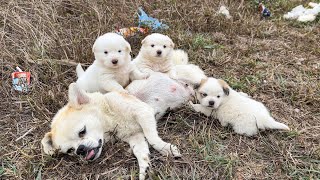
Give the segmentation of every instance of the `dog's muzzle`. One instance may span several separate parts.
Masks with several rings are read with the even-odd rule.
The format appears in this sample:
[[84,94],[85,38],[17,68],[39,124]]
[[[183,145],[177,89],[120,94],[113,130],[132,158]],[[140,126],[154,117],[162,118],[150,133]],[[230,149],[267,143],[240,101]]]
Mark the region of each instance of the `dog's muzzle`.
[[102,146],[102,141],[100,138],[99,143],[99,145],[98,146],[93,148],[91,147],[87,147],[84,145],[79,145],[76,151],[76,154],[84,157],[85,160],[93,160],[95,158],[99,151]]

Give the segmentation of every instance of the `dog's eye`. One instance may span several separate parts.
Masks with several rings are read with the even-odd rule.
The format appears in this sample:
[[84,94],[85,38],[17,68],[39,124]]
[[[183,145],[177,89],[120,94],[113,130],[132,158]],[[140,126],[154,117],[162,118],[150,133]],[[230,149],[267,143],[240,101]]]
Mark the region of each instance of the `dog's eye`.
[[205,97],[208,95],[206,93],[202,93],[202,96]]
[[73,148],[69,148],[66,153],[71,154],[69,153],[73,153],[75,149]]
[[220,98],[220,95],[218,95],[217,98]]
[[185,83],[185,87],[188,87],[190,85],[186,84]]
[[120,53],[121,53],[121,50],[117,51]]
[[86,127],[84,125],[84,128],[79,132],[79,136],[80,138],[84,137],[84,136],[86,133]]
[[165,48],[166,48],[166,45],[162,46]]
[[152,44],[151,47],[154,47],[154,44]]
[[106,51],[104,51],[104,54],[108,54],[108,52]]

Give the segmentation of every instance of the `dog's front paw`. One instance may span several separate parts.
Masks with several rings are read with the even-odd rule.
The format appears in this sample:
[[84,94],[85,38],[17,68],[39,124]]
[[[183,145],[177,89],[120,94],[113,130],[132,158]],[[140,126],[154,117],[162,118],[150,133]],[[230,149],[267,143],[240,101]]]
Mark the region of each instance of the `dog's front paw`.
[[141,77],[141,79],[146,79],[150,77],[150,74],[148,73],[143,73]]
[[193,102],[191,101],[188,102],[189,106],[193,108],[194,106]]
[[177,157],[181,157],[180,151],[179,150],[176,146],[169,143],[167,143],[164,147],[159,150],[159,151],[162,155],[169,156]]

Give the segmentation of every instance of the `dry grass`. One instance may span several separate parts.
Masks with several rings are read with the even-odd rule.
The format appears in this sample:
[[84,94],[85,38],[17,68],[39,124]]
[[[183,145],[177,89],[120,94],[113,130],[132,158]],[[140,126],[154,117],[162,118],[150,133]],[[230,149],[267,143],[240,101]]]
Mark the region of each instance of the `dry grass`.
[[[96,162],[87,164],[74,157],[60,156],[53,158],[42,154],[40,142],[45,132],[49,130],[49,125],[52,117],[66,102],[67,85],[75,80],[75,66],[64,62],[79,62],[91,64],[93,57],[91,47],[96,37],[117,27],[133,26],[137,21],[136,11],[139,6],[143,6],[148,13],[163,20],[170,26],[170,30],[165,33],[171,36],[178,47],[188,51],[191,61],[201,66],[209,76],[224,78],[235,88],[246,92],[266,104],[276,119],[287,124],[293,129],[289,132],[268,131],[251,138],[236,135],[230,129],[222,128],[217,121],[192,112],[188,107],[182,108],[178,111],[169,113],[159,124],[160,135],[166,140],[178,145],[184,156],[180,159],[162,158],[157,152],[152,151],[151,157],[153,171],[149,176],[155,179],[320,179],[320,173],[320,78],[320,33],[319,18],[314,22],[306,24],[285,21],[280,17],[293,7],[306,1],[292,0],[277,0],[267,3],[274,16],[267,20],[261,20],[252,1],[213,1],[188,0],[184,1],[168,0],[147,1],[76,1],[60,0],[52,1],[34,0],[30,1],[18,0],[1,1],[0,8],[1,85],[0,124],[0,179],[46,179],[50,178],[65,179],[125,179],[136,178],[138,167],[134,156],[127,152],[128,145],[122,142],[105,145],[101,158]],[[32,73],[32,91],[27,95],[12,91],[10,75],[16,65]],[[215,13],[222,4],[228,5],[233,19],[229,21]],[[130,38],[134,55],[138,53],[141,37]]]

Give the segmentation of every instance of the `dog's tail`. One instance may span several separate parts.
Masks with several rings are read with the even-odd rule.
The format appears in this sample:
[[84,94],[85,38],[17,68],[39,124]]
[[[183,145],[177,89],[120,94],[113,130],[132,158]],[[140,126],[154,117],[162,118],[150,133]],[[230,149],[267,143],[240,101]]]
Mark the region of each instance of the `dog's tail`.
[[77,77],[80,78],[84,73],[84,71],[80,63],[79,63],[76,68]]
[[264,120],[259,123],[259,120],[257,124],[259,129],[266,129],[264,128],[271,129],[275,129],[290,130],[290,128],[286,125],[282,123],[278,122],[274,119],[271,117],[268,118]]
[[185,51],[178,49],[177,50],[173,50],[172,54],[171,55],[170,60],[174,63],[172,64],[179,65],[183,65],[188,64],[188,55]]

